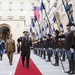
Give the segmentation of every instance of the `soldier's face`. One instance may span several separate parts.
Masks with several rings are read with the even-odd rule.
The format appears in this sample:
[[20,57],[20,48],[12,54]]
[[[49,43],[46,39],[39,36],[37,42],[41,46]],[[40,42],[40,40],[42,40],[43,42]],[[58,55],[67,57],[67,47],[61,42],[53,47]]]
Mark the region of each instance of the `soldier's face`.
[[54,35],[56,35],[56,32],[54,32]]
[[13,38],[12,37],[12,35],[9,35],[9,39]]
[[25,38],[27,35],[28,34],[24,34]]
[[70,30],[70,26],[67,26],[66,29],[69,30]]

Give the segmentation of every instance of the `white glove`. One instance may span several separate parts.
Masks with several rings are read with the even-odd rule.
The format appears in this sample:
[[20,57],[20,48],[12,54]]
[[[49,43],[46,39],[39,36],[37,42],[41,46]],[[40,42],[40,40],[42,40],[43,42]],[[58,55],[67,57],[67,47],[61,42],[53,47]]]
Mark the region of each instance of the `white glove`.
[[51,48],[48,49],[51,50]]
[[59,50],[57,47],[56,51],[58,52]]
[[65,51],[64,47],[63,50]]
[[75,52],[74,51],[74,49],[72,48],[70,48],[71,53]]
[[45,49],[46,48],[42,49],[45,50]]

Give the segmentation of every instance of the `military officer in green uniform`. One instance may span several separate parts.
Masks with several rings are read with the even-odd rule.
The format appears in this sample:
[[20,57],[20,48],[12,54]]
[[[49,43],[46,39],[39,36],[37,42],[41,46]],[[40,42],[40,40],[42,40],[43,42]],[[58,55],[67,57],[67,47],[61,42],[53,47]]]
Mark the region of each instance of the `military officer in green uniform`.
[[13,54],[15,51],[15,42],[12,38],[12,34],[10,34],[9,37],[10,38],[6,40],[5,49],[6,50],[9,61],[10,65],[12,65],[13,58]]

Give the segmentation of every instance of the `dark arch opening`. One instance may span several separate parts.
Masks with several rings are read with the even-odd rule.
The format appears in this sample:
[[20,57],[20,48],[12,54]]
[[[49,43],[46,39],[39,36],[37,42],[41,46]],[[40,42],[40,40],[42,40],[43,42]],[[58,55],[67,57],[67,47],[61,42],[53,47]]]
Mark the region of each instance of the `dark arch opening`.
[[0,38],[4,40],[5,41],[7,41],[5,40],[9,38],[10,31],[9,27],[5,26],[1,26],[0,31]]

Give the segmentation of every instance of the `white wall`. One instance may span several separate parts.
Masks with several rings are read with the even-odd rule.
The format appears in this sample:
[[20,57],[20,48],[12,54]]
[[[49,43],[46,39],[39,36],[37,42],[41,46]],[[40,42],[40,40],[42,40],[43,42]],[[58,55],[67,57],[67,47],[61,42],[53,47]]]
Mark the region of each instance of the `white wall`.
[[[29,31],[31,23],[31,17],[35,16],[34,15],[34,12],[32,11],[33,7],[32,3],[34,3],[34,5],[38,6],[39,2],[38,4],[38,1],[34,0],[0,0],[1,4],[0,5],[0,17],[2,17],[0,20],[0,24],[4,24],[4,23],[9,25],[11,28],[11,32],[13,35],[13,37],[15,40],[23,34],[21,33],[25,30]],[[21,16],[26,17],[24,19],[20,19],[19,17]],[[9,16],[12,16],[14,18],[12,19],[8,19]],[[23,8],[25,10],[22,11],[19,9]],[[10,5],[12,10],[10,12],[10,9],[9,11]],[[20,3],[25,3],[22,5],[20,5]],[[12,4],[11,5],[9,4],[11,1]]]
[[0,25],[3,24],[8,24],[10,27],[10,33],[13,34],[13,39],[16,40],[17,40],[18,37],[22,36],[24,29],[25,31],[24,21],[0,21]]

